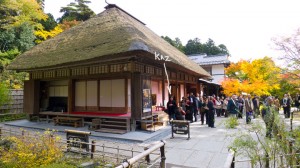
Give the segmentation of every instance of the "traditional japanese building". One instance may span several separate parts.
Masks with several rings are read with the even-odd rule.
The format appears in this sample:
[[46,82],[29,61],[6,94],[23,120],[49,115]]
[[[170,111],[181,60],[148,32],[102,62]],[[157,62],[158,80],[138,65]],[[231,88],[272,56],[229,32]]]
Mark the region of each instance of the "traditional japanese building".
[[[154,113],[164,112],[159,107],[165,105],[169,97],[167,75],[169,79],[171,94],[175,96],[177,101],[189,91],[199,92],[200,87],[198,83],[199,78],[205,79],[211,77],[207,72],[190,59],[148,28],[139,20],[117,6],[113,4],[106,6],[106,10],[94,17],[66,31],[51,39],[45,41],[19,56],[9,65],[9,69],[30,73],[30,79],[24,83],[24,111],[30,115],[45,116],[50,119],[55,116],[81,117],[85,122],[95,118],[100,118],[102,122],[99,131],[111,132],[115,129],[124,130],[124,132],[136,129],[136,124],[153,118]],[[167,74],[165,73],[164,62]]]

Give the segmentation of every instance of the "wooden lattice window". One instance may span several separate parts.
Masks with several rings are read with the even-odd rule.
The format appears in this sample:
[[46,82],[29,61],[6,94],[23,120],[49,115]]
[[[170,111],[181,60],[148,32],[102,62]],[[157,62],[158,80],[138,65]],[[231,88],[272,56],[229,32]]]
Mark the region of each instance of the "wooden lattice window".
[[57,70],[56,75],[58,77],[65,77],[70,76],[70,71],[67,69],[59,69],[61,70]]
[[146,73],[153,74],[154,74],[154,67],[148,66],[146,66]]
[[155,74],[161,76],[162,76],[162,69],[158,68],[155,69]]
[[43,78],[43,73],[41,72],[33,72],[32,75],[32,79],[39,79]]
[[72,69],[72,76],[87,75],[88,75],[88,68],[84,67],[85,68],[76,68]]
[[44,74],[44,78],[54,78],[55,76],[55,71],[45,71]]
[[144,73],[144,65],[139,64],[135,64],[135,71],[136,71]]

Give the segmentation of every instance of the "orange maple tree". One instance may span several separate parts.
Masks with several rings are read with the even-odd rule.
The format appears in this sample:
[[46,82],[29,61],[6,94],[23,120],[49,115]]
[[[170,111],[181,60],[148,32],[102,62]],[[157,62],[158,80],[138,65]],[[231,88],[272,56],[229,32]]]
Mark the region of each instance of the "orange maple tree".
[[224,90],[224,94],[228,95],[233,94],[241,94],[242,92],[250,94],[263,95],[270,95],[271,91],[279,89],[279,82],[280,68],[276,66],[273,60],[269,57],[264,57],[264,58],[251,61],[241,60],[239,62],[231,64],[228,68],[225,69],[225,74],[226,72],[227,78],[222,82],[222,86]]

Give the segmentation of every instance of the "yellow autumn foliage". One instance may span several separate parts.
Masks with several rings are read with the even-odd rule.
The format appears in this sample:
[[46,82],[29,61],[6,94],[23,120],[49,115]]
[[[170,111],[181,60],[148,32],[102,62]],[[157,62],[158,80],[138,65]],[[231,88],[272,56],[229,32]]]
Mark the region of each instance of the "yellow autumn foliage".
[[63,33],[63,29],[62,29],[60,24],[58,24],[54,29],[50,31],[45,31],[47,30],[41,29],[34,32],[34,33],[37,38],[35,41],[37,44],[41,43],[41,42],[53,37],[61,33],[62,31]]
[[8,139],[12,144],[9,150],[3,150],[2,148],[0,160],[3,163],[15,168],[35,168],[39,167],[43,165],[48,165],[55,162],[60,159],[61,159],[63,155],[63,151],[62,147],[58,143],[60,137],[51,136],[54,134],[50,131],[46,131],[42,134],[37,133],[31,137],[25,133],[25,135],[19,137],[13,136]]
[[40,20],[46,20],[48,17],[43,11],[40,4],[35,0],[2,0],[1,5],[5,6],[8,10],[14,11],[18,13],[18,15],[16,15],[8,16],[7,20],[9,20],[9,24],[3,27],[9,28],[10,27],[18,27],[24,23],[29,23],[34,26],[34,27],[39,29],[43,26],[39,23],[35,21]]

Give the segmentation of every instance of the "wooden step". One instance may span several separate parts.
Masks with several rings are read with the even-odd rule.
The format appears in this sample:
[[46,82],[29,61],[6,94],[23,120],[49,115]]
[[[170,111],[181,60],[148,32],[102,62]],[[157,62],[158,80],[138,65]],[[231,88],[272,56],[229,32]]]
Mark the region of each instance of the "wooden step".
[[95,130],[95,132],[103,132],[108,133],[123,134],[128,132],[126,130],[114,129],[104,128],[100,128],[102,129]]
[[103,123],[110,123],[121,124],[125,124],[126,126],[126,121],[112,121],[106,120],[104,121],[100,121]]
[[100,127],[112,127],[123,128],[127,128],[127,126],[125,125],[118,125],[104,124],[100,124]]

